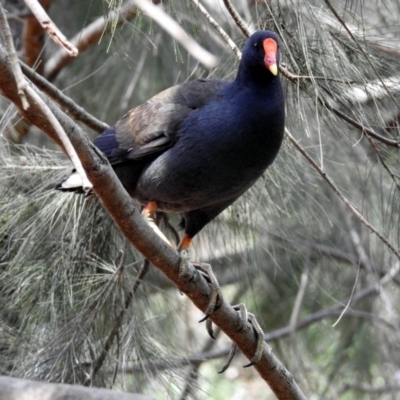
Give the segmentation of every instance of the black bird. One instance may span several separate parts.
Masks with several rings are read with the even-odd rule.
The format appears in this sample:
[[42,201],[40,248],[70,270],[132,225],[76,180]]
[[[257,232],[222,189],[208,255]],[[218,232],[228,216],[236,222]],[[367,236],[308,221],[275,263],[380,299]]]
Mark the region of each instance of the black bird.
[[[156,211],[180,213],[183,217],[184,233],[178,248],[183,257],[193,238],[200,230],[250,188],[274,160],[280,148],[283,139],[285,114],[283,92],[279,76],[279,38],[271,31],[258,31],[251,36],[245,44],[236,80],[197,80],[184,83],[165,90],[129,112],[95,139],[94,143],[106,156],[129,194],[143,205],[143,214],[149,221],[158,234],[165,238],[149,217]],[[247,366],[257,363],[262,356],[264,341],[263,334],[252,314],[247,314],[257,334],[257,348],[255,355]],[[83,191],[79,175],[75,173],[56,187],[61,190]],[[220,290],[217,282],[211,270],[206,270],[214,289],[206,313],[206,317],[214,311]],[[234,354],[232,350],[221,372],[228,367]],[[207,329],[212,337],[212,329],[210,323]]]
[[[177,249],[183,250],[188,248],[193,238],[200,230],[244,193],[262,174],[274,160],[282,143],[284,128],[284,99],[279,74],[279,39],[275,33],[268,31],[258,31],[251,36],[245,44],[236,80],[194,80],[167,89],[127,113],[112,127],[105,131],[95,139],[94,143],[106,156],[129,194],[144,206],[144,214],[148,216],[157,211],[180,213],[183,218],[184,234]],[[75,173],[56,187],[61,190],[82,190],[79,176]]]

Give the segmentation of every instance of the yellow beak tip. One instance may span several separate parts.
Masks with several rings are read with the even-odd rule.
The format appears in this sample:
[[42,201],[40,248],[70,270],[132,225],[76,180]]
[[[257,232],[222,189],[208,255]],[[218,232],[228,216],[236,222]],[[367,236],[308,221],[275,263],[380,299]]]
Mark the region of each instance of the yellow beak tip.
[[278,69],[277,64],[273,64],[269,66],[269,69],[271,73],[275,76],[279,75],[278,74]]

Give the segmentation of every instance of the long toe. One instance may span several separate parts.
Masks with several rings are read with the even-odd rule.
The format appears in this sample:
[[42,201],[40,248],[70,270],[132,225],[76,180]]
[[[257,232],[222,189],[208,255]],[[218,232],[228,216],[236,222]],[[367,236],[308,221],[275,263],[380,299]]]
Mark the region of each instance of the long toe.
[[194,264],[195,268],[202,273],[209,282],[211,287],[211,291],[210,298],[208,305],[204,313],[205,315],[199,322],[205,321],[218,307],[218,303],[222,303],[223,298],[220,286],[210,264],[201,263],[203,264]]
[[248,320],[251,324],[255,333],[257,339],[257,343],[256,350],[254,355],[250,361],[250,363],[243,366],[245,368],[252,366],[258,363],[261,359],[263,354],[264,348],[264,333],[255,317],[253,313],[248,313]]
[[[252,366],[258,363],[261,359],[263,354],[264,348],[264,334],[254,315],[254,314],[248,312],[246,306],[243,304],[239,304],[232,307],[240,314],[240,317],[244,326],[248,321],[252,326],[253,330],[256,336],[257,342],[255,353],[251,359],[249,363],[243,366],[245,368]],[[223,365],[219,373],[223,373],[228,369],[235,354],[237,349],[237,345],[233,342],[229,353],[225,360]]]
[[[221,304],[223,300],[222,293],[219,284],[210,264],[200,263],[191,263],[201,274],[209,283],[211,287],[211,292],[209,302],[205,311],[204,316],[199,322],[207,321],[206,324],[206,328],[210,336],[214,338],[213,330],[211,321],[208,318],[215,310],[219,308],[219,304]],[[180,250],[180,256],[181,258],[179,270],[179,277],[181,278],[185,273],[190,263],[190,256],[188,250],[182,249],[184,250]]]

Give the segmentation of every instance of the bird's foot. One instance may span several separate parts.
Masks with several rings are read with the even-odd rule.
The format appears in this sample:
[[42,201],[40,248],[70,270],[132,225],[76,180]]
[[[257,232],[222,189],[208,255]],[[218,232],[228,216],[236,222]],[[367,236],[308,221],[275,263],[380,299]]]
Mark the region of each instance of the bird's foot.
[[[199,321],[200,323],[206,321],[206,327],[207,331],[212,338],[215,338],[213,332],[212,323],[209,317],[215,310],[219,308],[219,304],[222,303],[223,299],[222,293],[219,284],[210,264],[202,263],[191,263],[209,283],[211,287],[211,292],[209,302],[206,309],[204,313],[204,317]],[[179,271],[179,276],[180,278],[185,274],[187,267],[190,262],[190,258],[189,254],[187,250],[181,250],[180,255],[181,255],[181,259]]]
[[[257,339],[257,343],[256,350],[254,355],[251,359],[249,363],[243,366],[245,368],[252,366],[256,364],[261,360],[263,352],[264,346],[264,333],[254,315],[254,314],[248,312],[246,306],[242,303],[232,307],[239,312],[242,323],[244,326],[248,321],[252,326]],[[236,352],[237,348],[236,344],[233,342],[230,351],[221,369],[218,373],[222,373],[226,371],[230,365],[233,358]]]
[[[207,331],[212,338],[215,338],[212,325],[212,321],[209,317],[215,310],[219,308],[220,304],[223,300],[221,289],[210,264],[200,263],[191,263],[211,285],[211,296],[207,307],[204,313],[205,315],[199,322],[206,321],[206,327]],[[248,312],[246,306],[243,304],[239,304],[232,307],[240,314],[240,318],[242,322],[240,329],[246,326],[247,322],[250,322],[257,339],[257,344],[255,353],[248,364],[244,365],[245,368],[255,365],[261,360],[264,347],[264,333],[254,315],[254,314]],[[190,262],[190,257],[187,250],[181,250],[180,252],[181,260],[179,270],[179,277],[181,278],[185,273]],[[235,354],[237,349],[236,343],[232,343],[230,351],[219,373],[222,373],[228,369]]]

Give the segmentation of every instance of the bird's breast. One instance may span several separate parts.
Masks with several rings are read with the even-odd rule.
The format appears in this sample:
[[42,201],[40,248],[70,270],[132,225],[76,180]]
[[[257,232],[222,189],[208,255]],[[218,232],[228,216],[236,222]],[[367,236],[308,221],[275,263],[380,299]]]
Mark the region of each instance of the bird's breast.
[[251,186],[272,162],[277,154],[282,141],[284,118],[278,106],[275,111],[268,103],[265,111],[260,103],[252,104],[236,102],[234,98],[226,107],[211,104],[208,110],[199,110],[186,119],[180,128],[175,145],[148,165],[138,181],[135,197],[144,203],[148,201],[157,201],[162,210],[184,212],[224,202],[233,201]]

